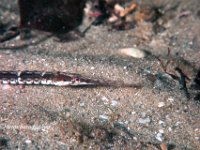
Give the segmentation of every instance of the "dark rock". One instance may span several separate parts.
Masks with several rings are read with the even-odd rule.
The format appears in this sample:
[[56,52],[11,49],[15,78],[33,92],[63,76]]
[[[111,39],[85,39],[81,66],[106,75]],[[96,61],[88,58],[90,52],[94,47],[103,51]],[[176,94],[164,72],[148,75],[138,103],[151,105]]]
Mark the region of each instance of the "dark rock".
[[190,84],[190,88],[196,90],[200,90],[200,68],[194,79],[193,78]]
[[52,32],[59,33],[67,32],[74,29],[81,24],[83,16],[83,10],[85,6],[86,1],[84,0],[27,0],[18,0],[18,3],[20,11],[20,28],[28,28],[35,29]]

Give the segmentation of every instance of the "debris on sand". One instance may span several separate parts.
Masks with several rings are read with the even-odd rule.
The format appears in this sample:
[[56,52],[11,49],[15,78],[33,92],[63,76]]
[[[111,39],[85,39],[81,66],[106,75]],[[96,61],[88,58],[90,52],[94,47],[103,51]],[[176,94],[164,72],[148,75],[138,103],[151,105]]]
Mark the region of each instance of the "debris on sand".
[[144,51],[140,49],[136,48],[123,48],[119,50],[120,54],[133,57],[136,58],[142,58],[146,57],[147,53]]

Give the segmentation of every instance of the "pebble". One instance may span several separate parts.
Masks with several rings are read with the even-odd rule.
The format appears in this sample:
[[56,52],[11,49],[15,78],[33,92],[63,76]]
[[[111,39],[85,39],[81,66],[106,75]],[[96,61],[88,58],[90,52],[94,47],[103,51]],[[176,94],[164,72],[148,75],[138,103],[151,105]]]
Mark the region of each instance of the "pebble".
[[176,127],[182,124],[182,122],[179,122],[179,121],[175,123],[175,125]]
[[161,143],[160,146],[161,150],[168,150],[168,148],[167,144],[163,143]]
[[133,138],[136,142],[138,140],[137,137],[133,137]]
[[174,102],[174,98],[170,97],[166,100],[168,101],[172,102],[170,103]]
[[124,124],[128,124],[130,122],[126,121],[125,120]]
[[125,123],[121,121],[117,121],[117,124],[124,125]]
[[195,137],[195,140],[199,141],[200,139],[200,137]]
[[80,107],[84,107],[85,103],[80,103]]
[[146,56],[146,52],[140,49],[136,48],[123,48],[119,50],[119,53],[124,55],[129,56],[136,58],[144,58]]
[[169,126],[168,131],[171,132],[172,130],[171,126],[170,128]]
[[17,91],[14,93],[18,94],[22,92],[20,90],[15,90]]
[[99,119],[103,121],[106,121],[110,118],[108,116],[104,115],[99,115]]
[[26,144],[31,144],[31,140],[28,139],[26,140],[25,141]]
[[159,101],[158,106],[160,108],[166,105],[165,104],[164,102],[160,102]]
[[164,121],[160,120],[159,121],[159,125],[162,125],[160,126],[165,127],[166,125],[166,123]]
[[100,99],[103,101],[104,105],[110,104],[109,103],[109,99],[106,97],[104,96]]
[[159,133],[161,132],[157,133],[155,137],[158,141],[162,142],[164,139],[164,133]]
[[151,122],[150,118],[139,118],[138,122],[141,124],[149,124]]
[[133,115],[135,115],[137,113],[134,111],[130,113]]
[[108,98],[107,99],[104,95],[101,99],[103,101],[109,102],[107,101],[109,101]]
[[124,66],[123,69],[126,70],[127,68],[127,66]]
[[115,106],[119,103],[115,100],[112,100],[111,103],[112,106]]
[[163,129],[159,129],[159,133],[164,133],[164,130]]
[[147,114],[144,112],[141,113],[142,118],[146,117]]

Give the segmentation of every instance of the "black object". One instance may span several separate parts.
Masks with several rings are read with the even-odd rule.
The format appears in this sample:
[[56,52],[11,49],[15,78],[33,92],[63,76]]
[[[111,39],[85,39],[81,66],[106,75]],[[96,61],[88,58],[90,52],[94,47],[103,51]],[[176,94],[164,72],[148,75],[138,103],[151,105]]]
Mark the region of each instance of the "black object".
[[11,26],[11,27],[6,30],[8,31],[5,30],[3,34],[4,35],[0,35],[0,43],[2,43],[9,40],[14,38],[19,35],[19,30],[17,26]]
[[185,75],[180,68],[176,67],[175,70],[179,76],[179,86],[180,90],[182,90],[183,91],[185,96],[188,98],[190,98],[190,95],[187,88],[186,83],[186,76]]
[[190,84],[190,88],[197,90],[200,90],[200,70],[199,68],[198,72],[194,78],[194,80],[193,78]]
[[20,11],[20,28],[26,28],[35,29],[52,32],[59,33],[67,32],[74,29],[80,25],[82,21],[83,17],[83,10],[85,6],[86,0],[18,0],[18,3]]

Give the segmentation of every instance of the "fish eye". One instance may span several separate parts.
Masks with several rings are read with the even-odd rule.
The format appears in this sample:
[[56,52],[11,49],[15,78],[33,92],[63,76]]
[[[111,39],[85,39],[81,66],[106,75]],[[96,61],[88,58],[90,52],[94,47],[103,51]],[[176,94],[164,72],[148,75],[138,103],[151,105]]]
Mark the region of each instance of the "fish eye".
[[75,77],[75,78],[72,79],[73,82],[80,82],[80,79]]

